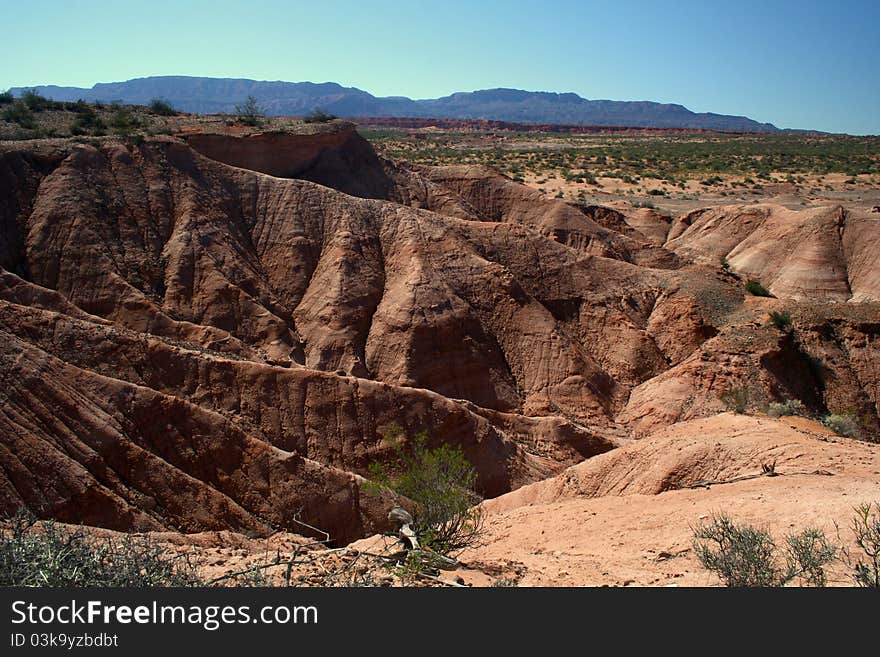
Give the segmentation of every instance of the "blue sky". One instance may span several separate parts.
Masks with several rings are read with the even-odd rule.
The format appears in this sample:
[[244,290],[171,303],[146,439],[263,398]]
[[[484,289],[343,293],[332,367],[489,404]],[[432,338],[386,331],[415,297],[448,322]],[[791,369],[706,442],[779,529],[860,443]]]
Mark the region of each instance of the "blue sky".
[[323,82],[333,81],[377,94],[427,98],[476,89],[498,87],[575,92],[590,99],[645,100],[680,103],[693,110],[744,115],[782,127],[808,128],[857,134],[880,134],[880,0],[795,1],[791,0],[703,0],[529,1],[487,2],[456,0],[437,2],[251,0],[247,1],[0,0],[5,55],[0,60],[0,88],[41,84],[82,86],[151,75],[184,75]]

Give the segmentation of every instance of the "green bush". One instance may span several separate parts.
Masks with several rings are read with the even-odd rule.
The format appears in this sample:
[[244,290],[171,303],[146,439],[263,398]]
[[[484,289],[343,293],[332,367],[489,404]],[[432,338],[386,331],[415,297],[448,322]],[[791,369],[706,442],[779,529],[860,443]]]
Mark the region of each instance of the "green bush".
[[4,105],[13,103],[15,99],[10,91],[6,91],[1,93],[0,94],[0,105]]
[[714,516],[711,522],[694,530],[693,549],[700,563],[706,568],[717,574],[728,587],[780,587],[797,579],[814,586],[825,586],[827,579],[823,568],[837,556],[837,549],[830,544],[822,531],[812,528],[787,536],[784,556],[780,558],[779,549],[771,536],[767,531],[746,525],[738,526],[728,517],[722,513]]
[[765,297],[772,297],[773,295],[759,282],[755,280],[747,280],[746,289],[747,291],[754,296]]
[[34,129],[37,127],[35,117],[32,111],[24,101],[19,99],[10,105],[3,111],[2,118],[7,121],[16,123],[26,129]]
[[140,122],[132,112],[130,108],[122,105],[116,105],[109,121],[110,126],[116,134],[125,137],[129,137],[134,131],[140,127]]
[[793,398],[782,403],[773,402],[769,404],[768,411],[768,415],[775,418],[787,416],[807,416],[807,411],[805,405],[799,400]]
[[6,528],[0,529],[0,586],[55,587],[124,587],[198,586],[203,584],[186,555],[168,554],[163,547],[149,539],[127,535],[120,539],[88,536],[82,528],[67,528],[50,521],[37,524],[34,516],[26,511],[21,511],[8,521]]
[[21,92],[21,99],[30,110],[33,111],[38,112],[48,108],[50,104],[49,100],[32,89]]
[[856,514],[852,521],[851,528],[854,534],[856,544],[862,553],[857,557],[852,556],[848,551],[844,549],[844,561],[851,570],[853,579],[858,586],[862,587],[880,589],[880,503],[865,503],[855,508]]
[[822,422],[827,427],[839,435],[854,438],[858,438],[861,432],[859,422],[857,418],[850,414],[829,414],[823,418]]
[[323,123],[331,121],[339,117],[330,114],[319,108],[316,108],[303,118],[304,122],[309,123]]
[[255,97],[251,95],[247,99],[243,104],[236,105],[235,110],[239,122],[249,126],[258,126],[262,123],[261,119],[265,116],[265,112]]
[[392,476],[380,462],[371,464],[369,470],[372,491],[388,489],[411,500],[416,506],[413,516],[413,528],[422,544],[444,556],[477,544],[482,534],[482,511],[477,505],[481,499],[474,491],[477,476],[474,468],[466,459],[460,448],[444,445],[434,448],[427,447],[427,434],[419,433],[407,446],[399,429],[393,428],[386,440],[391,442],[400,464],[398,474]]
[[96,136],[105,134],[106,130],[106,125],[93,109],[83,102],[81,105],[77,104],[76,117],[71,126],[70,131],[72,135],[79,135],[90,134]]
[[149,105],[149,110],[154,114],[162,116],[176,116],[179,114],[170,103],[162,99],[156,98],[157,99],[152,99]]
[[792,321],[790,313],[786,311],[770,311],[770,321],[773,326],[780,330],[787,330],[792,326]]

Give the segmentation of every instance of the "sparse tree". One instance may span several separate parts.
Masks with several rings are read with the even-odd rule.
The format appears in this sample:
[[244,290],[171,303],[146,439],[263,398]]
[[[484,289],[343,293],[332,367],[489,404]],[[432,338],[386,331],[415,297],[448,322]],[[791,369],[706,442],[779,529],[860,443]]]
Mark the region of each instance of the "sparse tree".
[[386,440],[392,443],[399,462],[399,474],[391,474],[382,463],[372,463],[369,470],[373,490],[388,489],[411,500],[415,505],[411,526],[421,544],[443,555],[448,555],[478,544],[482,532],[483,516],[479,504],[480,498],[474,490],[477,476],[474,468],[466,459],[460,448],[444,445],[433,448],[427,447],[428,435],[420,433],[407,443],[399,431],[393,428]]
[[239,122],[249,126],[260,126],[261,120],[265,115],[265,110],[259,104],[256,98],[251,94],[242,105],[236,105],[235,110]]

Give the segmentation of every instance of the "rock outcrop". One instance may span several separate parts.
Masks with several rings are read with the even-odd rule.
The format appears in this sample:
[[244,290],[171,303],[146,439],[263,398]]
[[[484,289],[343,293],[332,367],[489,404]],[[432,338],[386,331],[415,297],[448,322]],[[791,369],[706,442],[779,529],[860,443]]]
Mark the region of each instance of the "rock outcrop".
[[814,301],[880,301],[880,264],[873,253],[880,240],[880,222],[866,213],[861,213],[835,206],[792,211],[777,205],[761,204],[746,206],[726,206],[692,212],[679,219],[671,229],[666,247],[681,255],[697,261],[716,264],[725,259],[732,271],[759,281],[773,294],[788,299]]

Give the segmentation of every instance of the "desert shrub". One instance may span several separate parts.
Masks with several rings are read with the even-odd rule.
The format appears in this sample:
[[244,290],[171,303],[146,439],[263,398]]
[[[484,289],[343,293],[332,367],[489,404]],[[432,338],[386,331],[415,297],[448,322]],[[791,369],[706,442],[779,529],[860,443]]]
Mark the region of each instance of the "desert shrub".
[[126,137],[130,136],[136,129],[140,127],[140,122],[128,106],[117,105],[109,120],[109,124],[115,133],[121,136]]
[[778,330],[788,330],[792,324],[791,316],[789,312],[785,311],[770,311],[770,321]]
[[50,101],[39,93],[32,89],[22,91],[21,98],[22,102],[32,111],[38,112],[44,110],[50,105]]
[[698,559],[704,567],[716,573],[727,586],[751,587],[774,586],[780,578],[780,573],[775,563],[776,546],[768,532],[750,527],[738,527],[726,516],[722,514],[713,518],[712,522],[695,530],[693,548]]
[[79,99],[75,101],[63,103],[63,108],[67,111],[75,112],[79,112],[88,107],[88,105],[83,99]]
[[848,550],[844,549],[843,554],[844,563],[850,568],[853,579],[858,586],[862,587],[880,589],[880,503],[864,503],[854,509],[856,514],[851,523],[851,528],[855,536],[855,541],[862,554],[854,557]]
[[309,123],[323,123],[331,121],[339,117],[330,114],[319,108],[316,108],[303,118],[304,122]]
[[728,409],[738,414],[744,414],[750,405],[750,391],[748,387],[744,385],[738,385],[732,387],[721,395],[720,399]]
[[858,419],[854,416],[850,414],[829,414],[824,417],[822,421],[825,426],[833,431],[838,435],[855,438],[859,437],[860,433],[860,427]]
[[253,126],[259,126],[261,123],[261,119],[265,116],[265,112],[253,95],[247,97],[245,102],[239,105],[236,105],[235,110],[238,121],[246,125]]
[[746,289],[750,294],[754,296],[765,297],[772,297],[772,295],[759,281],[749,279],[746,284]]
[[155,98],[157,99],[152,99],[149,105],[149,110],[154,114],[162,116],[177,116],[178,113],[171,104],[163,99]]
[[431,448],[427,446],[428,435],[420,433],[407,445],[396,427],[386,439],[392,444],[400,464],[400,473],[392,476],[381,462],[371,464],[369,470],[373,491],[386,488],[413,501],[416,506],[413,515],[413,528],[422,544],[443,555],[451,554],[478,543],[482,533],[482,511],[476,506],[481,499],[474,490],[477,476],[475,469],[466,459],[460,448],[447,445]]
[[70,131],[72,135],[82,135],[86,134],[99,135],[103,134],[106,130],[106,125],[93,109],[84,103],[78,107],[76,117],[71,126]]
[[122,539],[91,537],[81,528],[67,528],[50,521],[37,525],[35,516],[25,511],[19,511],[0,532],[0,586],[121,587],[195,586],[203,584],[186,555],[168,553],[162,546],[146,538],[125,535]]
[[811,528],[786,537],[786,547],[782,556],[773,538],[767,531],[746,525],[739,526],[723,513],[713,516],[711,522],[694,530],[693,549],[699,561],[704,567],[718,575],[727,587],[781,587],[797,579],[808,585],[822,586],[826,584],[825,566],[837,556],[837,549],[830,544],[822,531]]
[[15,99],[13,95],[9,90],[4,92],[0,92],[0,105],[4,105],[13,103]]
[[26,129],[32,129],[36,128],[36,122],[35,117],[32,111],[24,101],[19,99],[4,109],[2,118],[7,121],[16,123]]
[[805,405],[799,400],[793,398],[782,403],[770,402],[768,409],[768,415],[775,418],[787,416],[807,416],[807,411]]

